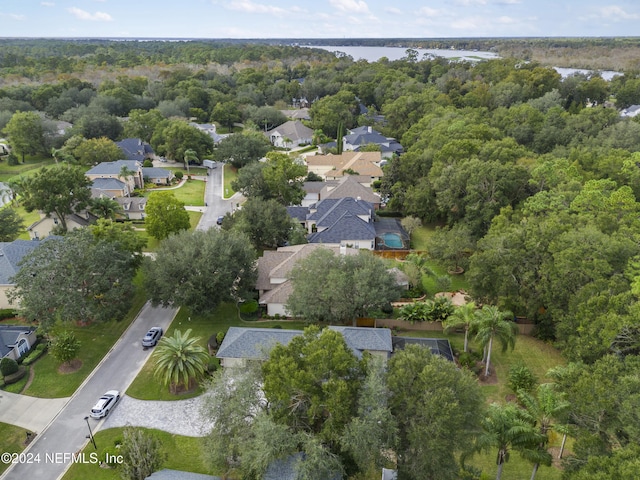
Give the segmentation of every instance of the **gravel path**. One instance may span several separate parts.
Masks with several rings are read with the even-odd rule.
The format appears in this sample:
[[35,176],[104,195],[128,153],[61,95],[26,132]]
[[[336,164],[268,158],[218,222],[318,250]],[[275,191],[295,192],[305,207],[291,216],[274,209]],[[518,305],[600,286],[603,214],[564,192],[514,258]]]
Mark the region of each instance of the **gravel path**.
[[207,435],[213,426],[211,422],[202,418],[201,407],[203,400],[203,395],[191,399],[172,401],[142,401],[124,395],[120,402],[108,416],[100,428],[103,429],[128,426],[143,427],[161,430],[175,434],[194,437],[202,437]]

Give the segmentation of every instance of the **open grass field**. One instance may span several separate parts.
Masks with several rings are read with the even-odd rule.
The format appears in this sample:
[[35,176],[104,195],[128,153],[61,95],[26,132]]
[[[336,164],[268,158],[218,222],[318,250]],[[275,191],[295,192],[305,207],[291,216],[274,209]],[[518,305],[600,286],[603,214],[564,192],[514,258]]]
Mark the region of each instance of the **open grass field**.
[[[143,429],[147,432],[155,436],[161,444],[165,459],[162,468],[205,474],[210,474],[202,459],[201,453],[204,449],[204,440],[199,438],[174,435],[163,431]],[[117,480],[122,479],[119,468],[102,468],[96,464],[84,463],[75,463],[62,478],[66,480]],[[91,453],[97,453],[99,459],[103,459],[107,450],[111,455],[118,454],[115,445],[116,441],[121,442],[123,438],[123,428],[115,428],[97,432],[94,436],[97,447],[97,452],[89,442],[83,450],[85,458],[89,459]]]
[[41,167],[54,164],[55,162],[53,158],[41,155],[37,156],[25,156],[25,163],[20,162],[18,165],[8,165],[7,160],[3,159],[0,163],[0,182],[5,182],[9,181],[14,177],[21,175],[31,175],[37,172]]

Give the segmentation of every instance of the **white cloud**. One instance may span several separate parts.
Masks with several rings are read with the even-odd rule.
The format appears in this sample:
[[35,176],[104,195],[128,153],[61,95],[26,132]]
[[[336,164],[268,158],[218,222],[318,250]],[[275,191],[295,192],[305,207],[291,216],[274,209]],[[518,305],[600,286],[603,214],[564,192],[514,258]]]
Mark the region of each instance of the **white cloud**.
[[511,17],[507,16],[502,16],[497,19],[497,23],[505,25],[518,23],[517,22],[517,20]]
[[389,13],[395,15],[400,15],[403,13],[400,9],[393,7],[387,7],[383,10],[387,13]]
[[331,5],[337,9],[344,12],[363,13],[369,13],[369,9],[367,3],[361,0],[329,0]]
[[287,13],[285,9],[278,7],[270,5],[266,5],[252,2],[251,0],[234,0],[229,4],[224,7],[230,10],[240,11],[247,13],[267,14],[278,15],[283,15]]
[[455,0],[454,4],[467,7],[475,5],[484,5],[488,4],[486,0]]
[[54,7],[55,5],[55,3],[46,1],[44,1],[40,3],[42,6],[49,7]]
[[622,20],[635,20],[640,19],[640,14],[634,13],[629,13],[620,7],[616,5],[608,5],[610,6],[605,6],[598,9],[600,15],[606,18],[610,18]]
[[19,20],[21,21],[26,19],[26,16],[21,14],[17,14],[7,13],[0,12],[0,17],[9,18],[13,20]]
[[523,2],[520,0],[499,0],[495,1],[496,4],[513,5],[520,4]]
[[426,16],[430,17],[439,16],[443,14],[444,12],[443,10],[435,9],[428,7],[421,7],[416,13],[417,15],[422,16]]
[[100,12],[96,12],[93,14],[75,7],[71,7],[66,10],[79,20],[98,21],[111,21],[114,19],[108,13]]

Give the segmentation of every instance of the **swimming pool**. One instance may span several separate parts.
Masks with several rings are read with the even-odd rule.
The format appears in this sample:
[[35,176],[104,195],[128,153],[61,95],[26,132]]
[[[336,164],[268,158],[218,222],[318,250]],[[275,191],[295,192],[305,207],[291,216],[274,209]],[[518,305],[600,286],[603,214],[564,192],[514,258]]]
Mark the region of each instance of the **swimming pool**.
[[383,242],[386,247],[396,249],[400,249],[404,247],[402,239],[400,235],[396,233],[384,233],[380,235]]

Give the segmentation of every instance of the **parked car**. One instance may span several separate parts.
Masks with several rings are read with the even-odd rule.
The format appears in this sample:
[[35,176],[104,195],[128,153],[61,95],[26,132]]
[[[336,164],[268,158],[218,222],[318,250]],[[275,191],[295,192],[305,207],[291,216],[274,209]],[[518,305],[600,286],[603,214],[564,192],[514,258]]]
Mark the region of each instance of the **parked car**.
[[219,216],[216,221],[217,225],[222,225],[224,218],[224,216]]
[[110,390],[100,397],[100,398],[91,410],[90,414],[92,418],[101,418],[106,416],[117,403],[119,401],[120,397],[119,391],[114,390]]
[[145,335],[142,340],[142,347],[151,347],[156,346],[163,334],[163,329],[160,327],[152,327]]

